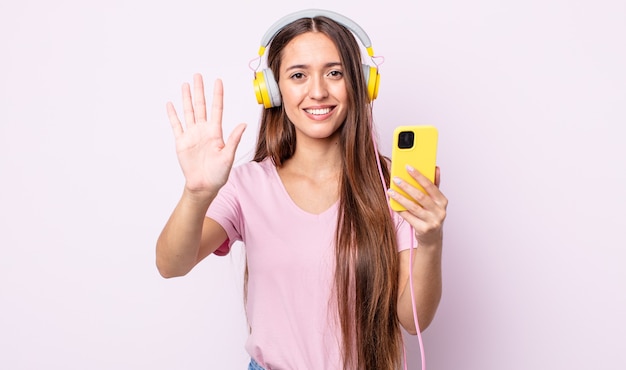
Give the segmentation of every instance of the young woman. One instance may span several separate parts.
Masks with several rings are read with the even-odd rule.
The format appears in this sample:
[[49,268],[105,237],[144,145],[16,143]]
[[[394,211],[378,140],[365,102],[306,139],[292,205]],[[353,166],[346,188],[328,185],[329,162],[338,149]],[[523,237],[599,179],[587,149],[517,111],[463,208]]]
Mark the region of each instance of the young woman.
[[[232,169],[236,149],[245,128],[243,124],[236,127],[224,143],[222,132],[222,83],[216,80],[210,114],[206,108],[202,76],[194,75],[193,98],[189,84],[183,84],[184,128],[171,102],[166,106],[176,141],[177,155],[185,177],[183,194],[157,241],[157,267],[164,277],[183,276],[209,254],[225,255],[235,241],[243,241],[246,249],[246,310],[251,331],[245,347],[252,357],[249,369],[398,369],[401,364],[401,326],[413,334],[426,328],[434,317],[441,293],[442,228],[448,201],[438,188],[439,172],[433,184],[414,169],[406,169],[426,190],[427,195],[401,181],[399,186],[409,194],[409,199],[387,190],[390,181],[387,161],[378,153],[373,139],[371,106],[358,43],[342,18],[332,13],[297,18],[281,27],[272,38],[267,65],[276,78],[280,96],[263,112],[254,160]],[[413,278],[414,296],[420,328],[414,326],[409,277]],[[388,195],[408,209],[398,214],[389,212]],[[413,236],[418,240],[411,267],[408,259]]]

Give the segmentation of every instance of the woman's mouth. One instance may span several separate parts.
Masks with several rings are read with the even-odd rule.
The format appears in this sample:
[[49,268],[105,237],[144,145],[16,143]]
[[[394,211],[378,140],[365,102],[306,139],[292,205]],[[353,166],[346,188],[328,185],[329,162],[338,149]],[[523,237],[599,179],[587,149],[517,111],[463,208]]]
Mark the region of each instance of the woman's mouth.
[[309,114],[317,116],[325,115],[331,112],[333,110],[330,108],[315,108],[313,109],[305,109],[304,111]]

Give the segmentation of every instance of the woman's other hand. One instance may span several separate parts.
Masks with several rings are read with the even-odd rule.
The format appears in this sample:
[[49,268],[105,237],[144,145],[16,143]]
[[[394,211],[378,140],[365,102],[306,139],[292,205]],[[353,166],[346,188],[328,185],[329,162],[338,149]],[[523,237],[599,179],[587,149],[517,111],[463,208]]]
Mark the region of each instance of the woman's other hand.
[[204,193],[215,194],[226,182],[233,164],[236,150],[246,126],[245,124],[239,124],[232,132],[225,143],[223,139],[222,126],[223,98],[223,89],[222,80],[216,79],[214,86],[212,103],[209,120],[207,120],[207,113],[203,81],[201,74],[195,74],[193,78],[193,97],[189,83],[183,83],[182,90],[184,127],[172,103],[168,102],[166,107],[170,123],[175,137],[177,157],[185,178],[185,190],[191,193],[200,195]]

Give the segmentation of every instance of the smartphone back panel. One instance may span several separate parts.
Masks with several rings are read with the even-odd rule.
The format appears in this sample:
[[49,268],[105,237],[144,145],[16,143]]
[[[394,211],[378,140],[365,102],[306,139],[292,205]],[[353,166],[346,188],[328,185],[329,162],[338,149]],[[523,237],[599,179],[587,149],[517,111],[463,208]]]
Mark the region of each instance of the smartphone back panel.
[[[419,125],[417,126],[400,126],[394,129],[392,150],[391,169],[391,176],[400,178],[415,187],[424,192],[423,188],[407,173],[406,166],[409,165],[416,169],[430,180],[434,182],[436,163],[436,158],[438,138],[438,131],[436,127],[428,125]],[[396,211],[402,211],[407,210],[401,205],[392,199],[390,201],[391,208]],[[391,180],[391,188],[408,198],[411,198],[403,190],[399,189],[395,183]]]

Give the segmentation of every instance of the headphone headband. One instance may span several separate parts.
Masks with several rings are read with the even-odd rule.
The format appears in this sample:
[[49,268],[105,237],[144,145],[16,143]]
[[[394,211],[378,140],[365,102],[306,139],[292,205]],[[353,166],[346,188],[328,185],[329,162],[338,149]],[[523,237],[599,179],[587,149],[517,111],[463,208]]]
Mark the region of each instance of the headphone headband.
[[338,13],[326,10],[316,9],[308,9],[292,13],[287,15],[275,22],[266,32],[262,38],[258,56],[263,56],[265,50],[271,41],[278,32],[287,25],[301,18],[313,18],[319,16],[323,16],[331,19],[352,31],[360,40],[366,49],[371,58],[374,54],[370,39],[367,34],[357,23],[346,17]]

